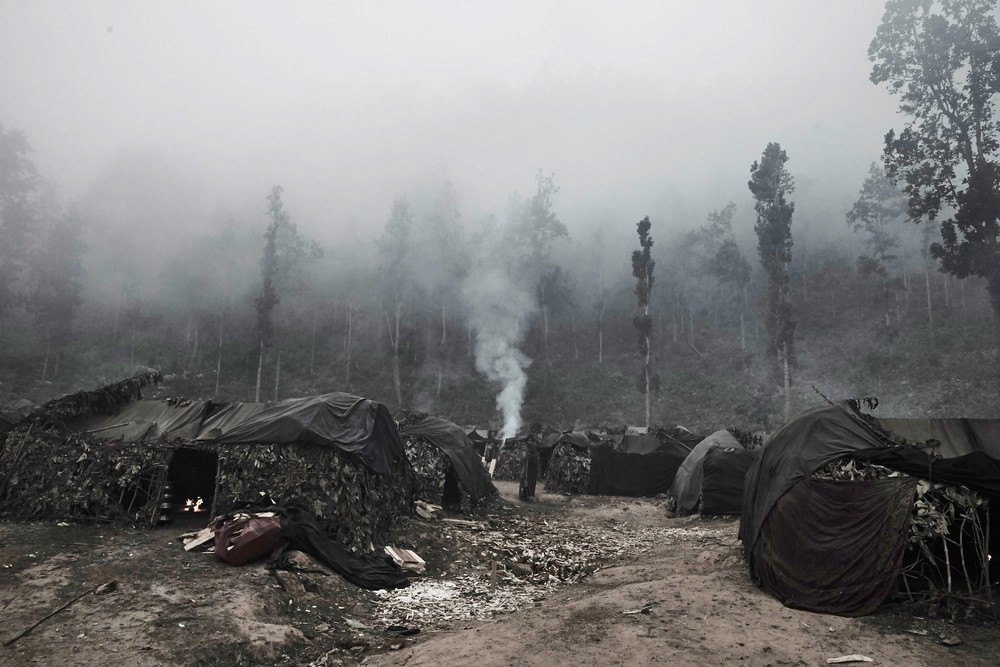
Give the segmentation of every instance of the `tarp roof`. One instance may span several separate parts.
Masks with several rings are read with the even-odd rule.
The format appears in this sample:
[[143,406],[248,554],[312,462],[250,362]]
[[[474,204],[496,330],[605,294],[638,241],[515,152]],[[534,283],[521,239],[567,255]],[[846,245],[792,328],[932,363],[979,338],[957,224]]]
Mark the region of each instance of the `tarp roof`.
[[202,441],[219,444],[240,443],[307,443],[324,446],[334,446],[346,452],[360,454],[372,469],[383,474],[388,473],[390,460],[403,451],[395,427],[386,407],[374,401],[343,393],[331,393],[318,396],[288,399],[272,405],[249,403],[214,404],[206,402],[131,401],[112,414],[97,414],[72,421],[69,425],[76,433],[88,433],[96,439],[136,442]]
[[703,462],[707,452],[711,449],[719,447],[737,449],[744,449],[738,440],[726,430],[719,430],[705,438],[694,447],[681,464],[674,477],[670,490],[677,502],[677,509],[679,514],[685,514],[693,512],[699,501],[702,491],[702,482]]
[[192,440],[197,436],[201,428],[203,419],[209,404],[203,401],[187,402],[181,404],[164,401],[146,401],[138,400],[126,404],[115,414],[95,414],[72,421],[66,425],[75,432],[90,434],[99,439],[106,440],[122,440],[126,442],[174,441],[179,439]]
[[430,441],[447,455],[461,485],[470,496],[477,500],[496,494],[496,490],[481,463],[479,455],[475,451],[469,438],[462,429],[453,423],[439,417],[427,416],[401,430],[400,435],[404,437],[410,436],[423,437]]
[[702,464],[702,499],[701,514],[707,516],[730,515],[738,515],[742,513],[745,481],[748,470],[761,454],[760,450],[735,449],[716,447],[708,450]]

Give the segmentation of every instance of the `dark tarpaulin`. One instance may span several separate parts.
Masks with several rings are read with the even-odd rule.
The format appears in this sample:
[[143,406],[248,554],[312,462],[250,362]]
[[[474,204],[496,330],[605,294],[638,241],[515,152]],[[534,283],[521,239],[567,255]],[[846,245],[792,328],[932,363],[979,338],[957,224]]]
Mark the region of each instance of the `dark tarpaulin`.
[[825,464],[850,452],[882,447],[884,443],[851,413],[851,408],[844,404],[838,403],[804,411],[783,426],[768,439],[757,462],[751,467],[747,474],[739,536],[743,543],[744,553],[754,570],[753,550],[757,542],[761,526],[778,499],[800,480],[809,476]]
[[688,449],[678,444],[666,443],[656,451],[646,454],[622,452],[606,446],[598,447],[591,450],[591,474],[588,493],[596,495],[654,496],[668,491],[678,468],[689,453]]
[[632,454],[648,454],[656,451],[667,444],[674,446],[680,446],[680,443],[674,442],[665,442],[652,433],[640,434],[627,433],[614,438],[617,446],[622,452]]
[[362,588],[372,590],[401,588],[409,585],[409,580],[392,558],[383,553],[356,554],[330,538],[315,516],[304,508],[293,503],[274,505],[263,501],[237,503],[233,511],[244,510],[254,512],[273,512],[279,515],[282,535],[288,540],[288,547],[308,554],[326,565],[352,583]]
[[692,449],[707,436],[696,434],[682,426],[678,425],[669,429],[661,429],[660,432],[661,435],[676,441],[690,449]]
[[[845,456],[880,464],[916,477],[966,486],[988,495],[1000,495],[1000,461],[986,454],[982,435],[994,432],[998,423],[990,420],[877,420],[883,428],[892,427],[893,433],[887,436],[876,431],[845,402],[803,412],[772,435],[766,443],[760,457],[747,473],[743,510],[739,534],[752,578],[763,585],[766,572],[775,566],[770,561],[781,535],[772,530],[764,534],[763,527],[779,501],[825,464]],[[900,437],[919,439],[929,433],[947,437],[947,446],[927,449],[892,444]],[[795,540],[820,547],[823,543],[803,525],[797,528]],[[826,576],[823,571],[800,571],[799,579],[810,578],[818,588]],[[896,580],[887,570],[877,584],[895,591]],[[954,458],[937,459],[927,454],[934,449],[947,453],[970,452]],[[841,607],[829,610],[844,614],[866,613],[845,603]],[[867,540],[877,544],[881,538],[872,522]],[[832,563],[837,563],[835,542],[825,546]],[[850,517],[845,516],[835,520],[850,523]],[[879,512],[887,512],[884,502]]]
[[907,539],[908,525],[917,480],[911,476],[868,481],[836,481],[807,478],[801,480],[780,498],[767,517],[762,528],[757,573],[761,587],[787,606],[817,612],[856,616],[871,613],[896,589]]
[[732,434],[725,430],[719,430],[697,443],[680,465],[671,484],[670,491],[677,503],[677,512],[682,515],[693,512],[697,506],[702,493],[703,467],[703,462],[708,451],[717,447],[725,447],[733,449],[743,449],[742,445]]
[[321,527],[315,516],[303,509],[296,507],[287,507],[280,510],[282,534],[289,540],[289,546],[309,554],[332,569],[350,582],[362,588],[371,590],[400,588],[409,586],[409,580],[392,558],[385,553],[354,554],[340,544],[331,539]]
[[453,423],[441,418],[428,416],[415,423],[409,425],[400,432],[401,436],[424,437],[445,453],[455,471],[462,488],[476,501],[496,494],[497,492],[481,463],[480,457],[475,451],[469,438],[462,429]]
[[211,441],[230,431],[238,425],[256,416],[268,408],[266,403],[246,403],[234,402],[222,404],[214,404],[214,410],[205,418],[196,439],[203,441]]
[[1000,459],[994,458],[980,451],[953,458],[938,459],[928,455],[926,451],[911,447],[894,447],[861,451],[852,453],[853,458],[888,467],[918,477],[932,481],[965,486],[988,496],[1000,497]]
[[733,449],[716,447],[706,453],[702,466],[702,500],[701,515],[740,515],[743,507],[743,495],[747,471],[760,456],[760,450]]
[[386,407],[374,401],[343,393],[331,393],[325,395],[285,400],[267,408],[247,419],[237,423],[209,440],[220,444],[233,443],[287,443],[298,442],[334,446],[346,452],[359,454],[370,468],[379,474],[388,474],[391,460],[403,455],[402,445],[394,423]]
[[71,421],[67,425],[74,433],[89,433],[95,438],[101,440],[121,440],[125,442],[172,442],[176,440],[193,440],[198,433],[209,404],[203,401],[194,401],[183,405],[160,400],[135,400],[123,406],[116,412],[109,414],[97,413]]

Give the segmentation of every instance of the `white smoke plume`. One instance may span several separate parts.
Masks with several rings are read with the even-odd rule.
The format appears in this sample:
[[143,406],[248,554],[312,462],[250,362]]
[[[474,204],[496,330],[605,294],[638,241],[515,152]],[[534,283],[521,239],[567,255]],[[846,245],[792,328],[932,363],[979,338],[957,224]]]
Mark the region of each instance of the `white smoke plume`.
[[532,362],[519,348],[527,331],[531,316],[538,309],[533,293],[500,262],[494,259],[476,267],[463,285],[463,295],[470,309],[473,327],[476,335],[475,354],[476,368],[488,378],[499,384],[501,388],[495,400],[503,421],[502,438],[514,437],[522,423],[521,412],[527,381],[526,369]]

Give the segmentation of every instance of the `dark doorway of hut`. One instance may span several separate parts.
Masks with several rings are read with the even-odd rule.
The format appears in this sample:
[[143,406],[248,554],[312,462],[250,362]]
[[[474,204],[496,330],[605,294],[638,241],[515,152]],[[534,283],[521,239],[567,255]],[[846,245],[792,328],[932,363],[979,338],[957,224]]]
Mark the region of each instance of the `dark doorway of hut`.
[[439,503],[444,507],[451,509],[461,509],[462,496],[457,475],[453,466],[449,466],[445,476],[442,496]]
[[171,523],[197,525],[204,526],[210,517],[213,506],[216,489],[216,478],[219,464],[218,455],[214,452],[191,448],[177,448],[169,461],[167,479],[173,499],[170,508],[165,508]]

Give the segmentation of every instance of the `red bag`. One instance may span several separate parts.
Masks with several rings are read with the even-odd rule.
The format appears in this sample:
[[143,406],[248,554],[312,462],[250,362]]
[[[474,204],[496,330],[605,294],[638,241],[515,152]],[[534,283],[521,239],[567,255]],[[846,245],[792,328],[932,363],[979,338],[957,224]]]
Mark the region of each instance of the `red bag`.
[[215,554],[221,560],[236,565],[241,565],[255,559],[271,553],[276,548],[283,545],[288,541],[282,536],[280,520],[275,516],[266,517],[251,515],[240,515],[227,521],[215,531]]

